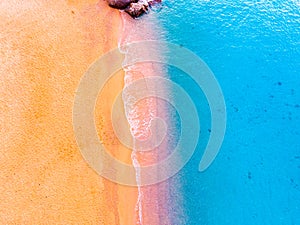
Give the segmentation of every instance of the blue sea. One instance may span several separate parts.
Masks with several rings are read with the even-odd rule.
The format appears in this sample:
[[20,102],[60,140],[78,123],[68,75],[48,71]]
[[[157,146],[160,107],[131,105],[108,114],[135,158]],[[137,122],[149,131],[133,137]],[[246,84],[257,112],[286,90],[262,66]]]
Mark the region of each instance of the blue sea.
[[[210,134],[211,119],[210,112],[205,96],[193,80],[180,71],[169,67],[169,77],[188,92],[197,108],[201,122],[201,133],[197,148],[191,159],[173,179],[181,179],[183,196],[182,205],[174,205],[173,215],[178,224],[203,225],[300,225],[300,72],[300,0],[252,1],[180,0],[174,1],[164,0],[161,8],[156,8],[159,19],[164,29],[167,41],[191,50],[207,64],[214,74],[222,89],[226,104],[227,120],[226,134],[218,156],[207,170],[199,172],[198,167]],[[180,214],[177,207],[184,208]]]

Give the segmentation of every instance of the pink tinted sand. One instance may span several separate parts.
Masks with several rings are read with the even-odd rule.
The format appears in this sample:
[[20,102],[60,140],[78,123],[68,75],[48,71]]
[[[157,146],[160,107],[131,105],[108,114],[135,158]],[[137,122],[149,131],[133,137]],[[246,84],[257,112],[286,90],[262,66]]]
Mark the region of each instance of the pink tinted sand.
[[[160,183],[147,186],[138,187],[138,200],[136,205],[136,209],[138,214],[138,224],[171,224],[168,211],[169,206],[167,201],[169,194],[168,189],[169,183],[167,181]],[[147,140],[151,135],[150,125],[152,120],[158,117],[163,117],[166,119],[167,112],[160,108],[159,107],[159,100],[154,97],[150,97],[141,100],[128,110],[127,118],[131,128],[132,135],[139,140]],[[120,49],[122,50],[122,45],[145,40],[160,40],[162,32],[157,20],[154,14],[147,15],[137,20],[133,20],[130,16],[125,13],[122,13],[123,25],[122,35],[119,42]],[[127,68],[124,68],[125,72],[125,87],[137,80],[156,76],[163,77],[166,75],[161,65],[149,62],[143,62]],[[133,163],[136,168],[137,174],[137,180],[139,183],[139,167],[156,164],[160,160],[161,156],[166,154],[167,148],[165,142],[163,145],[156,148],[151,151],[143,152],[133,151],[132,156]],[[129,100],[125,98],[124,101],[125,108],[129,106],[130,104]],[[156,88],[165,88],[163,87],[159,87],[159,83]],[[163,52],[157,52],[158,55]],[[159,48],[164,46],[156,46]],[[139,51],[143,51],[141,48]]]

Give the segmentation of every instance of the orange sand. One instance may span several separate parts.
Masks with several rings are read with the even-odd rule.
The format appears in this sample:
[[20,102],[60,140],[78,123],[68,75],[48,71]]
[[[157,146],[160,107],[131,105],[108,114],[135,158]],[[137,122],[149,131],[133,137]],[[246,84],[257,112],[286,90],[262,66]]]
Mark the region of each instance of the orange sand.
[[[0,58],[1,64],[0,86],[1,106],[0,122],[1,130],[0,141],[1,145],[0,164],[0,224],[136,224],[135,206],[137,198],[137,189],[114,184],[102,178],[93,171],[82,158],[74,137],[72,123],[72,109],[75,91],[81,77],[92,62],[105,52],[117,46],[121,22],[120,13],[116,10],[110,9],[103,0],[97,4],[97,0],[83,1],[48,1],[44,0],[36,1],[9,0],[0,2]],[[111,79],[102,95],[106,97],[97,113],[98,125],[102,130],[108,139],[114,139],[109,120],[101,120],[101,116],[110,119],[110,107],[115,95],[123,86],[123,71]],[[130,163],[130,152],[114,141],[113,153],[126,162]]]

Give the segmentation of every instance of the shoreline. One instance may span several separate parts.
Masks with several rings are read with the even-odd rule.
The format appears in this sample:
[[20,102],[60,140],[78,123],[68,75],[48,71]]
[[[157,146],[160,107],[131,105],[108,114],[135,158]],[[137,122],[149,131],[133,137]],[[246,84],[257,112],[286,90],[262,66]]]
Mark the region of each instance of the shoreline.
[[[163,200],[169,197],[168,189],[169,181],[165,181],[160,183],[147,186],[138,186],[138,200],[136,204],[139,216],[139,224],[172,224],[168,215],[168,202]],[[139,140],[146,140],[150,138],[151,122],[157,117],[167,118],[168,112],[158,108],[160,103],[157,98],[153,97],[142,99],[133,106],[131,102],[131,95],[123,97],[127,119],[131,128],[131,132],[134,137]],[[151,13],[136,20],[132,19],[127,13],[121,12],[123,23],[122,35],[119,40],[119,49],[129,58],[134,56],[135,49],[122,49],[122,45],[145,40],[161,40],[163,32],[155,15]],[[125,74],[124,81],[125,87],[138,80],[150,77],[166,77],[166,71],[158,64],[145,62],[125,68]],[[137,172],[137,183],[144,179],[140,177],[139,166],[143,167],[147,165],[156,164],[162,155],[167,153],[167,145],[160,146],[149,152],[139,152],[139,143],[134,143],[135,147],[131,155]],[[157,54],[162,54],[161,50],[163,46],[157,46]],[[158,84],[156,88],[164,88]],[[156,132],[155,127],[152,131]],[[157,134],[151,134],[155,136]]]
[[[0,141],[5,144],[0,148],[3,155],[0,159],[1,170],[0,177],[2,195],[0,197],[0,212],[2,216],[0,222],[24,224],[59,223],[120,224],[136,224],[143,217],[144,224],[159,224],[159,215],[168,215],[166,206],[158,199],[162,196],[168,196],[166,186],[156,185],[140,188],[140,195],[143,191],[142,211],[135,211],[138,200],[138,188],[116,184],[99,176],[83,159],[77,146],[73,131],[72,120],[72,110],[75,92],[80,79],[92,63],[102,55],[110,50],[118,47],[122,32],[129,33],[128,27],[121,31],[123,21],[121,17],[124,13],[109,7],[105,1],[59,1],[54,3],[29,1],[25,3],[16,0],[4,4],[0,11],[4,17],[0,24],[4,34],[0,43],[3,50],[0,54],[6,60],[2,66],[1,86],[0,93],[4,100],[1,104],[4,113],[0,117],[4,125]],[[125,163],[132,164],[131,151],[120,143],[114,133],[111,121],[111,107],[120,91],[128,81],[125,77],[124,71],[120,71],[107,82],[103,91],[99,94],[95,111],[96,124],[99,137],[103,139],[111,154]],[[136,33],[136,38],[148,38],[144,34],[151,33],[155,38],[155,23]],[[133,25],[141,20],[134,20],[126,14]],[[152,67],[149,74],[155,73]],[[156,154],[152,162],[158,159]],[[161,203],[164,207],[160,208]]]

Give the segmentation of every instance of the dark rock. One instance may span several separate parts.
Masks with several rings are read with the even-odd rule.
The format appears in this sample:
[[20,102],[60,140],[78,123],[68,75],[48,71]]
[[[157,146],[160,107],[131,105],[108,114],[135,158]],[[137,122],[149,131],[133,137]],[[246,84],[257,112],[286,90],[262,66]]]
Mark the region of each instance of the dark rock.
[[132,3],[137,2],[137,0],[106,0],[108,3],[110,7],[120,9],[124,9]]
[[162,2],[160,1],[162,0],[106,0],[108,3],[110,7],[123,10],[128,13],[131,17],[136,18],[142,15],[147,12],[148,12],[149,8],[150,7],[155,5]]
[[134,18],[136,18],[140,16],[148,11],[149,5],[147,1],[142,1],[144,0],[140,1],[139,1],[135,3],[130,3],[130,4],[125,10],[128,14]]

